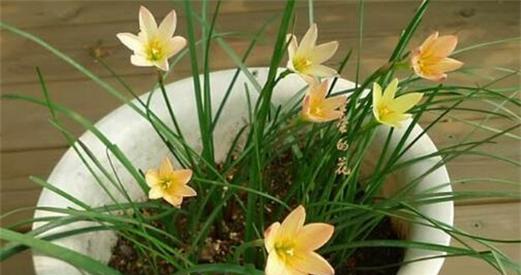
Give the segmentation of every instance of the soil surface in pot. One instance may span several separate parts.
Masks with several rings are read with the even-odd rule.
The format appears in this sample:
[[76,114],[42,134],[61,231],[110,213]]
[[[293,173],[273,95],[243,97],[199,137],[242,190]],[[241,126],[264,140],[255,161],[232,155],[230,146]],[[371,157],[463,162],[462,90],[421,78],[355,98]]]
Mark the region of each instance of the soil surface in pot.
[[[335,274],[340,275],[392,275],[396,274],[399,268],[398,263],[402,262],[404,251],[402,248],[395,248],[385,247],[383,248],[362,248],[355,251],[354,254],[347,259],[344,265],[336,270]],[[154,274],[152,264],[139,255],[134,245],[129,241],[120,237],[116,245],[113,249],[113,253],[108,266],[110,266],[118,270],[123,274],[134,275],[143,275]],[[212,244],[208,243],[204,253],[209,261],[214,262],[218,258],[224,257],[231,249],[231,243],[236,241],[224,240]],[[385,218],[371,233],[367,239],[371,239],[380,240],[384,239],[391,240],[399,239],[398,235],[393,228],[389,219]],[[157,274],[165,275],[175,273],[175,268],[164,260],[158,260],[156,264]],[[386,265],[391,267],[384,268]]]
[[[213,225],[209,230],[209,236],[205,241],[200,251],[199,258],[199,263],[216,263],[229,261],[234,255],[234,248],[242,244],[245,220],[240,206],[234,200],[230,200],[224,208],[221,221]],[[404,248],[379,247],[377,248],[361,248],[354,251],[336,270],[335,274],[340,275],[392,275],[396,274],[402,261],[404,252]],[[114,249],[109,265],[124,274],[134,275],[163,274],[173,274],[176,268],[163,259],[152,259],[143,256],[142,252],[130,241],[120,236]],[[291,185],[292,179],[291,171],[292,167],[292,156],[290,152],[274,160],[268,169],[270,175],[269,182],[271,193],[282,198],[288,192],[287,187]],[[389,218],[384,218],[370,233],[365,240],[396,240],[401,238]],[[174,221],[169,227],[175,227],[176,237],[180,240],[191,240],[189,233],[186,217],[180,216],[169,219]],[[275,206],[268,203],[266,207],[266,221],[268,222]],[[154,222],[150,225],[170,232],[163,222]],[[145,209],[142,214],[151,217],[160,214],[151,209]],[[185,247],[175,246],[180,252],[190,250],[189,245]],[[329,255],[324,255],[327,259]],[[238,194],[242,196],[247,194]]]

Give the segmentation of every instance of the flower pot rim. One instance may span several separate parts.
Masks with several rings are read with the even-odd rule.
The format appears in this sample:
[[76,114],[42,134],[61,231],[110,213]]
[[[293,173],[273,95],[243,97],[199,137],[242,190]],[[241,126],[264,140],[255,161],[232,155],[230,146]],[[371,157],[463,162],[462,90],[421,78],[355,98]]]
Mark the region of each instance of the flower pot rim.
[[[126,153],[141,150],[139,142],[143,141],[143,135],[135,136],[133,133],[147,126],[144,121],[136,121],[137,115],[129,106],[123,105],[105,116],[95,124],[114,143],[121,147],[122,151]],[[83,197],[95,193],[91,188],[97,188],[92,178],[88,176],[71,147],[62,157],[49,176],[49,182],[71,195]],[[113,243],[106,249],[111,249],[116,240],[115,235],[110,237],[110,232],[95,232],[55,241],[55,243],[86,253],[93,251],[104,255],[92,255],[96,260],[107,261],[107,252],[98,251],[103,242]],[[175,108],[182,115],[181,119],[190,115],[190,111],[193,106],[193,93],[187,91],[192,91],[192,76],[169,84],[166,87]],[[237,127],[240,119],[234,120],[238,108],[244,101],[244,93],[241,89],[249,80],[244,73],[240,73],[227,105],[235,108],[224,108],[222,119],[229,118],[232,122],[226,121],[225,125],[229,127]],[[74,274],[75,269],[66,263],[40,255],[33,255],[36,274]],[[416,262],[402,266],[399,271],[398,275],[414,275],[418,274],[431,275],[438,274],[443,264],[444,258],[439,258],[425,261]],[[291,75],[281,81],[274,92],[274,102],[279,103],[285,102],[291,98],[297,90],[305,85],[296,75]],[[411,238],[422,240],[431,240],[438,244],[449,245],[450,241],[450,236],[441,231],[416,225],[411,225]],[[454,208],[452,202],[444,202],[419,208],[422,212],[439,219],[446,224],[452,225]],[[235,73],[235,69],[211,72],[212,91],[221,91],[212,93],[212,97],[222,97],[223,89]],[[443,165],[420,181],[421,189],[451,182],[446,167]],[[37,205],[42,206],[69,207],[73,205],[49,190],[43,189]],[[412,154],[435,152],[437,150],[433,142],[427,135],[423,135],[418,142],[411,149]],[[91,133],[86,132],[79,138],[86,144],[93,147],[92,151],[96,154],[103,152],[103,148]],[[158,160],[150,156],[139,157],[129,154],[129,159],[138,166],[145,169]],[[410,249],[406,250],[406,259],[410,260],[429,255],[441,255],[442,253]],[[160,108],[160,96],[152,96],[151,107],[162,112],[156,114],[166,122],[167,115],[166,110]],[[256,73],[256,78],[261,84],[267,75],[267,67],[249,68]],[[150,147],[152,152],[158,153],[165,152],[165,147],[155,143],[160,139],[152,139]],[[354,83],[340,78],[335,89],[344,89],[354,87]],[[414,169],[424,170],[438,158],[433,158],[422,162]],[[103,199],[99,194],[97,198],[88,198],[93,205],[104,204]],[[197,143],[197,133],[188,132],[187,138]],[[187,128],[194,131],[198,129],[191,120],[187,119]],[[136,187],[129,186],[133,196],[139,196],[140,190]],[[35,217],[50,215],[50,213],[39,210],[35,212]],[[420,126],[414,125],[413,134],[420,134],[422,130]],[[378,136],[383,137],[388,129],[380,127]],[[130,135],[136,138],[133,144],[124,139]],[[227,131],[217,131],[217,135],[222,134],[227,141]],[[449,185],[445,185],[443,191],[448,192],[453,191]],[[33,228],[39,227],[42,223],[34,223]],[[132,118],[132,123],[121,123]],[[72,179],[78,179],[74,184],[69,184]],[[149,92],[140,97],[146,99]],[[406,127],[402,129],[396,129],[396,132],[404,131]],[[194,148],[199,148],[197,144],[193,144]],[[224,113],[231,112],[229,116]]]

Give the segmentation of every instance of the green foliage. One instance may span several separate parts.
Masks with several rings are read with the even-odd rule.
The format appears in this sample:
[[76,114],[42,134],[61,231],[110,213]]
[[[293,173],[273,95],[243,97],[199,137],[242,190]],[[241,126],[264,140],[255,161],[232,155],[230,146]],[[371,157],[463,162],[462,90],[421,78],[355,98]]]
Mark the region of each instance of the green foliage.
[[[219,32],[216,23],[219,15],[220,1],[216,3],[211,20],[207,18],[208,1],[203,1],[201,15],[192,6],[191,1],[184,1],[189,47],[176,57],[172,65],[187,56],[191,64],[197,116],[203,147],[201,154],[189,146],[166,94],[163,81],[166,75],[159,75],[156,86],[162,94],[174,127],[170,128],[149,107],[150,99],[142,101],[127,83],[101,59],[99,63],[115,77],[125,92],[121,91],[38,37],[2,22],[0,27],[35,42],[88,77],[111,95],[128,105],[150,124],[181,165],[194,170],[193,182],[199,195],[178,210],[164,205],[159,201],[135,202],[130,199],[113,166],[104,167],[88,147],[70,133],[63,123],[64,119],[71,120],[92,133],[106,146],[107,155],[122,164],[145,194],[148,190],[143,173],[94,124],[80,114],[53,101],[41,72],[37,70],[43,93],[43,99],[7,94],[4,99],[22,100],[48,108],[51,115],[50,122],[64,137],[113,203],[96,209],[39,178],[31,178],[34,182],[72,202],[78,209],[37,207],[57,215],[22,221],[1,230],[1,238],[9,242],[0,251],[0,259],[4,260],[28,248],[66,261],[92,274],[118,274],[104,265],[68,249],[55,245],[51,241],[73,235],[102,230],[113,230],[133,243],[143,257],[154,267],[159,258],[177,267],[177,274],[208,273],[262,274],[265,254],[258,246],[264,229],[272,222],[281,220],[294,205],[303,204],[308,211],[308,220],[332,223],[336,228],[334,237],[322,251],[336,267],[359,247],[395,247],[425,249],[445,253],[428,258],[466,256],[482,259],[501,273],[511,270],[519,273],[520,267],[495,247],[495,243],[519,243],[519,240],[499,240],[477,236],[424,215],[419,209],[422,205],[479,198],[519,198],[519,194],[499,189],[494,191],[443,192],[429,189],[419,194],[412,192],[422,178],[452,160],[465,155],[478,155],[519,167],[521,163],[481,149],[502,137],[521,140],[514,132],[520,125],[518,86],[505,88],[494,88],[503,80],[520,75],[517,69],[502,68],[504,75],[478,87],[459,85],[429,85],[412,75],[401,81],[399,94],[404,94],[412,90],[424,93],[425,100],[413,109],[413,123],[408,127],[396,146],[389,145],[394,130],[390,130],[374,170],[368,175],[363,174],[363,165],[378,127],[373,118],[371,96],[363,93],[374,82],[387,84],[410,53],[405,52],[428,7],[429,1],[423,1],[404,30],[388,62],[359,83],[358,66],[356,77],[358,87],[340,92],[350,96],[345,114],[346,132],[340,131],[335,123],[314,124],[304,123],[299,119],[302,91],[298,91],[288,105],[277,108],[271,102],[276,83],[288,73],[278,74],[287,50],[286,34],[290,33],[295,11],[295,1],[289,0],[278,17],[279,23],[266,83],[258,83],[245,64],[267,28],[274,20],[269,20],[253,35],[250,45],[241,56],[226,41],[227,33]],[[254,90],[245,85],[245,94],[258,93],[258,101],[249,103],[250,119],[237,134],[224,163],[215,163],[214,130],[240,73],[245,74]],[[228,263],[202,264],[199,257],[212,228],[219,227],[228,206],[232,204],[245,216],[244,238],[229,257]],[[365,240],[368,233],[385,217],[442,230],[463,246],[458,247],[405,240]],[[402,161],[406,152],[441,121],[448,118],[460,121],[476,129],[456,144],[442,148],[432,154]],[[216,110],[212,110],[210,73],[211,69],[211,46],[219,45],[237,66],[236,72]],[[383,186],[393,174],[408,166],[432,157],[440,157],[439,162],[421,177],[412,180],[391,196],[381,199]],[[285,156],[290,158],[287,170],[292,182],[282,196],[271,189],[269,172],[274,162]],[[439,186],[486,181],[502,186],[519,185],[508,180],[471,178],[455,180]],[[92,226],[56,233],[48,233],[52,229],[86,220]],[[519,40],[518,37],[478,44],[461,49],[457,53]],[[511,125],[503,129],[484,124],[492,118],[510,119]],[[25,234],[15,233],[15,229],[33,222],[47,223]],[[364,2],[360,1],[360,39],[358,47],[362,47]],[[459,117],[474,113],[482,114],[486,119],[478,122]],[[427,120],[420,135],[411,138],[413,126]],[[186,219],[185,239],[175,223],[176,219]],[[345,160],[346,173],[336,173],[340,157]],[[350,49],[337,70],[341,72],[351,57]],[[491,109],[465,105],[472,102],[486,102]],[[350,145],[345,151],[336,147],[340,140]],[[477,242],[486,250],[475,250],[468,241]],[[313,1],[309,1],[309,18],[313,22]],[[201,26],[201,37],[197,38],[196,24]],[[474,132],[487,133],[475,139]],[[143,210],[153,211],[153,216],[145,215]],[[12,215],[15,211],[3,214],[2,218]],[[202,82],[199,76],[202,63]],[[258,212],[268,209],[270,214]],[[164,227],[155,226],[159,221]],[[241,137],[247,140],[242,144]]]

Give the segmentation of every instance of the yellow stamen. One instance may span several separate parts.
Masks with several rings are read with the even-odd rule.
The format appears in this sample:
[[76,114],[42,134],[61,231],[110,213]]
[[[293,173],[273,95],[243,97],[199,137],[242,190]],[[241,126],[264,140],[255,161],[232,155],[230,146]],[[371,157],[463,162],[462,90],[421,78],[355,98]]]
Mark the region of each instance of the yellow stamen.
[[157,40],[152,40],[148,45],[147,49],[146,53],[147,52],[148,59],[152,61],[157,61],[162,59],[163,57],[163,49],[160,42]]
[[170,188],[174,182],[175,181],[171,178],[167,177],[161,179],[160,185],[163,190],[166,190]]
[[317,106],[313,106],[310,112],[312,114],[316,116],[319,116],[323,114],[321,113],[323,113],[321,108]]
[[381,117],[383,117],[392,113],[393,111],[389,109],[389,108],[385,105],[378,107],[378,111]]
[[[428,67],[429,69],[429,63],[428,65],[425,59],[427,58],[423,57],[419,59],[418,59],[417,63],[420,71],[428,74],[429,72]],[[431,63],[433,63],[432,61]]]
[[274,245],[275,252],[276,252],[280,259],[281,259],[285,262],[287,262],[290,257],[294,256],[294,245],[290,243],[286,242],[282,242]]
[[310,67],[312,63],[311,60],[308,59],[304,57],[300,57],[296,56],[298,57],[293,58],[293,66],[296,71],[301,72],[306,71]]

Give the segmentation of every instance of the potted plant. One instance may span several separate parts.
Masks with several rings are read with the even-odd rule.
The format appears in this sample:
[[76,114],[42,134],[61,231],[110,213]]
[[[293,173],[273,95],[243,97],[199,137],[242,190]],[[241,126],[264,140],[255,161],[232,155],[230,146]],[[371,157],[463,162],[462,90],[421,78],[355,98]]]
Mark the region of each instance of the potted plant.
[[[125,92],[120,91],[38,38],[5,23],[0,27],[21,35],[45,47],[102,86],[125,104],[94,124],[73,110],[54,102],[41,73],[43,98],[29,98],[10,94],[4,98],[26,100],[49,109],[52,123],[71,145],[48,179],[31,178],[44,187],[33,220],[33,230],[24,235],[3,227],[1,238],[10,242],[1,249],[2,260],[28,248],[39,252],[33,256],[37,274],[115,274],[121,273],[158,274],[372,274],[359,272],[379,270],[383,274],[438,274],[445,256],[467,256],[482,259],[500,272],[519,271],[519,265],[493,246],[494,240],[472,235],[453,226],[453,201],[469,197],[490,196],[484,193],[463,194],[452,190],[445,163],[518,128],[519,123],[503,131],[496,131],[484,138],[438,149],[426,133],[450,112],[465,110],[487,112],[493,115],[509,116],[507,109],[479,110],[463,107],[467,100],[487,99],[519,106],[519,99],[507,95],[508,91],[466,86],[445,86],[442,82],[449,72],[459,69],[464,63],[450,57],[457,44],[457,36],[434,33],[408,52],[408,44],[430,1],[423,1],[402,35],[388,61],[366,79],[353,82],[338,77],[352,53],[348,53],[337,70],[324,65],[337,51],[338,42],[317,43],[318,28],[310,15],[308,31],[299,39],[291,30],[295,1],[288,1],[283,12],[269,67],[248,68],[215,31],[215,19],[219,12],[219,1],[211,21],[196,16],[189,0],[185,2],[187,37],[174,36],[177,23],[175,11],[169,12],[159,25],[144,6],[139,11],[139,34],[119,33],[117,38],[133,52],[129,60],[134,66],[153,67],[158,73],[157,84],[150,93],[139,96],[121,79]],[[210,47],[213,41],[223,45],[238,64],[236,69],[210,72]],[[193,76],[170,84],[163,83],[166,75],[183,54],[190,54]],[[64,125],[64,117],[84,127],[87,132],[76,139]],[[480,252],[466,244],[465,237],[480,243],[488,249]],[[434,113],[435,118],[423,128],[417,124],[420,119]],[[193,28],[198,22],[204,29],[202,40],[197,40]],[[450,246],[451,238],[461,242],[465,247]],[[515,194],[497,192],[494,196],[519,196]],[[408,77],[397,78],[404,71]],[[125,91],[134,98],[128,101]]]

